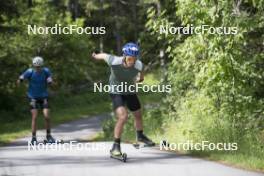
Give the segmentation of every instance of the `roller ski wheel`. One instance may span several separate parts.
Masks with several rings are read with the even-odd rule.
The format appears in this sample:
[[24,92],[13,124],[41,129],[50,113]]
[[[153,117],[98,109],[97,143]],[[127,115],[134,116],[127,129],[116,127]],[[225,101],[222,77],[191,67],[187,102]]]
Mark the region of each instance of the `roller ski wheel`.
[[111,152],[110,154],[110,158],[116,159],[120,161],[126,162],[127,160],[127,154],[125,153],[120,154],[122,155],[113,155]]
[[54,141],[50,142],[49,141],[45,139],[44,142],[44,144],[52,144],[56,143],[57,144],[64,144],[64,141],[62,140],[56,140],[53,142]]
[[138,142],[131,144],[137,149],[150,147],[154,147],[157,145],[154,143],[150,144],[140,143],[142,142]]
[[52,144],[57,143],[55,144],[60,144],[64,143],[63,140],[55,140],[52,136],[48,136],[50,137],[46,137],[48,138],[44,140],[44,144]]

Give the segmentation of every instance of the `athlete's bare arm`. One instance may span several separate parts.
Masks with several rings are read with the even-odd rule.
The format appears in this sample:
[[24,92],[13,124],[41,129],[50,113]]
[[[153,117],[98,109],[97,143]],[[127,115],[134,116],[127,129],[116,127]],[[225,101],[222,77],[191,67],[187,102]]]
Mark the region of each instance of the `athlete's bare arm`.
[[94,51],[92,54],[92,58],[96,60],[107,60],[105,59],[109,56],[105,53],[97,53],[97,55]]
[[142,70],[139,74],[138,79],[137,77],[137,82],[143,82],[144,80],[144,72]]

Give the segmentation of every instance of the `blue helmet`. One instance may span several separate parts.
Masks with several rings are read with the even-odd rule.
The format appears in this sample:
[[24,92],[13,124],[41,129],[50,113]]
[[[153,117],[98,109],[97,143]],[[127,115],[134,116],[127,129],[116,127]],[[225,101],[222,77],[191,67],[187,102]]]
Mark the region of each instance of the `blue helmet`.
[[133,43],[128,43],[124,45],[122,49],[124,55],[127,56],[137,57],[139,54],[139,46],[137,44]]

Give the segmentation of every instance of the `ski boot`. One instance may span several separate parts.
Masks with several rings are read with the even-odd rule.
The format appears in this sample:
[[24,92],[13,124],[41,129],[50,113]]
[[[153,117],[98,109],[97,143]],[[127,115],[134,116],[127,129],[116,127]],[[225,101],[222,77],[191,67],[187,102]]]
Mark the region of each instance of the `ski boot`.
[[36,136],[32,136],[31,143],[32,145],[36,145],[37,144],[37,140]]
[[46,137],[46,141],[45,139],[44,142],[46,145],[48,143],[49,144],[56,143],[56,141],[51,135],[47,135]]
[[133,146],[138,149],[144,147],[151,147],[155,146],[155,143],[148,138],[148,137],[143,134],[142,134],[138,136],[137,137],[137,143],[134,143]]

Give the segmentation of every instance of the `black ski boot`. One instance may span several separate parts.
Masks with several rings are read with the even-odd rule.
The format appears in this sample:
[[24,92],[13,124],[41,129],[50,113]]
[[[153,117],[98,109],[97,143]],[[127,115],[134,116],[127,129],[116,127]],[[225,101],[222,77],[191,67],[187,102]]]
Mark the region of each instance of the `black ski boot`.
[[45,144],[46,143],[50,143],[51,144],[56,142],[56,141],[51,135],[47,135],[46,138]]
[[36,145],[37,144],[37,140],[36,136],[32,136],[31,143],[32,145]]
[[137,137],[137,142],[141,142],[145,144],[145,146],[155,146],[155,143],[148,138],[148,137],[143,134],[139,135]]

